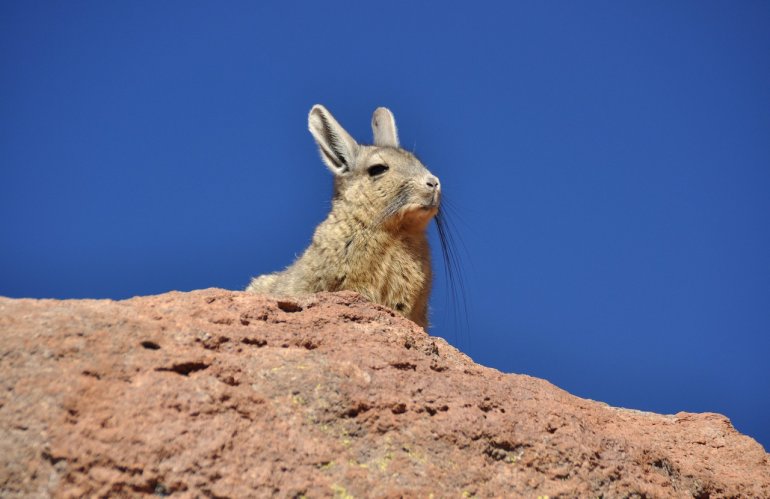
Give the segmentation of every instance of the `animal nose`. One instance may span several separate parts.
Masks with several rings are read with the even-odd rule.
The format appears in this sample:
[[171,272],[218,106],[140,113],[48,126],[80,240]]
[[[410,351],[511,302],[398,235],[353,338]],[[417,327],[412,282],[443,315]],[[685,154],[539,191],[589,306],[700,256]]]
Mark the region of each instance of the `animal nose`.
[[429,177],[426,183],[429,187],[433,189],[437,189],[439,186],[439,181],[437,177],[432,176],[430,177]]

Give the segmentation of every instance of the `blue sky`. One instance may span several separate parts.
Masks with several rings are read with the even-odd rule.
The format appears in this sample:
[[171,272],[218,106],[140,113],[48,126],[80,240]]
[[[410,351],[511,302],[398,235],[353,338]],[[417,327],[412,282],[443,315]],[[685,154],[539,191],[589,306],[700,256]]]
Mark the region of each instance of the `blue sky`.
[[431,334],[443,336],[483,365],[544,378],[577,395],[625,407],[666,413],[711,411],[726,414],[738,428],[770,448],[770,51],[770,5],[766,2],[536,2],[444,3],[440,10],[428,2],[40,2],[1,2],[0,8],[0,294],[13,297],[114,298],[211,287],[242,289],[251,276],[285,267],[302,251],[330,206],[331,179],[305,126],[310,106],[322,102],[360,142],[371,141],[370,113],[381,104],[394,110],[403,146],[414,150],[441,180],[459,240],[470,327],[456,319],[441,269],[436,275]]

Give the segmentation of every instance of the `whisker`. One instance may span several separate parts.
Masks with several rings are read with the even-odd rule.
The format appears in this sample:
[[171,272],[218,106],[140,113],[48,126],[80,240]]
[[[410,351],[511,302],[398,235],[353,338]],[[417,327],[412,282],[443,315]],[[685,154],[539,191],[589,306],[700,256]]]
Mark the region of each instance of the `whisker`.
[[455,219],[467,228],[472,228],[465,220],[462,215],[462,209],[461,211],[452,198],[446,196],[446,194],[442,194],[442,208],[446,208],[446,212],[449,214],[451,213],[452,218]]
[[468,229],[473,230],[470,226],[460,218],[457,210],[449,205],[443,205],[446,199],[442,199],[442,208],[448,208],[443,214],[443,221],[447,227],[447,233],[456,247],[459,242],[459,247],[462,251],[464,255],[464,260],[467,260],[473,267],[473,261],[471,252],[468,249],[463,238],[459,237],[460,232],[453,219],[460,219],[459,221]]
[[[460,338],[463,331],[468,332],[470,328],[469,325],[466,287],[462,272],[462,265],[456,249],[458,240],[454,234],[454,227],[447,218],[445,211],[441,207],[435,218],[441,248],[443,264],[449,287],[449,295],[455,305],[452,309],[456,329],[460,329]],[[458,303],[462,307],[460,312],[457,307]],[[463,319],[461,325],[460,314]]]

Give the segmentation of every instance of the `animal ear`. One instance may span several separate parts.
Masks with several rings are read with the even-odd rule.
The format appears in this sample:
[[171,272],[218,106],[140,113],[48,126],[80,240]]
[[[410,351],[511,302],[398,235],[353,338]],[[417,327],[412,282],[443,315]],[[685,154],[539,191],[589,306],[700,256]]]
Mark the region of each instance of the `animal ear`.
[[384,107],[379,107],[374,111],[372,119],[372,125],[374,140],[374,144],[378,146],[382,146],[399,147],[398,135],[394,117],[391,111]]
[[334,174],[338,175],[346,173],[353,168],[358,148],[358,144],[342,127],[325,107],[321,105],[314,105],[310,111],[308,118],[308,126],[319,147],[322,159]]

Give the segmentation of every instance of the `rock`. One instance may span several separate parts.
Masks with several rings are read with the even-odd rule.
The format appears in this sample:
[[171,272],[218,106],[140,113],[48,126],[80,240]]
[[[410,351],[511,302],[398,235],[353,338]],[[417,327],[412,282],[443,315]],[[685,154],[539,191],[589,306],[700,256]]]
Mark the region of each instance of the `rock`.
[[660,415],[616,408],[570,395],[545,381],[481,367],[441,339],[431,337],[411,322],[350,292],[320,294],[300,300],[284,300],[216,289],[176,292],[121,301],[0,299],[0,496],[5,497],[157,496],[192,497],[247,497],[275,495],[293,497],[501,496],[600,497],[770,497],[770,465],[764,449],[754,440],[738,433],[724,416],[713,414]]

